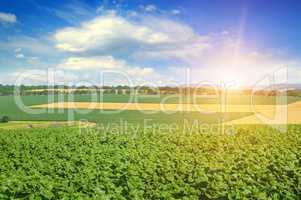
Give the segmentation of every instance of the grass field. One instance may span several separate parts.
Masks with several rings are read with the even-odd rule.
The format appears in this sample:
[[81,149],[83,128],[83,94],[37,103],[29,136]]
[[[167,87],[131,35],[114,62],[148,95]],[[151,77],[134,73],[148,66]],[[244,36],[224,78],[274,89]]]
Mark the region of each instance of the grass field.
[[[246,113],[239,114],[235,114],[224,116],[215,114],[203,115],[199,113],[181,113],[169,114],[167,115],[161,112],[157,112],[157,113],[146,116],[138,111],[124,111],[119,113],[108,115],[104,114],[99,110],[87,110],[88,114],[81,114],[73,110],[67,109],[60,113],[55,108],[53,113],[34,114],[29,114],[23,111],[16,105],[14,101],[14,97],[10,96],[8,97],[0,97],[0,104],[6,106],[1,106],[0,111],[0,115],[5,115],[9,116],[11,120],[18,121],[22,120],[29,121],[59,121],[59,120],[63,121],[68,119],[68,112],[74,112],[74,120],[87,119],[87,120],[100,121],[104,123],[108,122],[117,121],[121,119],[126,119],[131,122],[143,123],[143,118],[150,118],[156,121],[170,122],[181,121],[184,119],[196,119],[203,120],[206,122],[216,122],[218,118],[224,117],[228,119],[234,119],[239,116],[246,116]],[[28,106],[43,104],[48,103],[48,96],[23,96],[22,99],[25,105]],[[130,97],[126,95],[105,95],[103,101],[104,102],[119,102],[121,103],[128,102]],[[74,95],[74,101],[81,102],[86,102],[91,100],[90,96],[86,95]],[[151,96],[149,97],[141,97],[138,102],[160,102],[163,97],[159,99]],[[172,103],[177,103],[175,98],[168,101]],[[68,100],[67,96],[64,96],[66,101]],[[84,108],[82,111],[85,112]]]
[[[166,114],[162,112],[157,112],[153,114],[146,115],[138,111],[130,111],[128,110],[113,114],[107,115],[99,110],[88,110],[82,109],[82,112],[85,112],[89,114],[83,114],[71,109],[66,109],[60,112],[55,108],[52,113],[33,114],[29,114],[21,110],[16,104],[13,96],[0,96],[0,116],[9,116],[10,120],[17,121],[63,121],[68,119],[68,111],[74,113],[74,117],[73,120],[79,120],[84,119],[92,121],[100,121],[104,123],[108,122],[117,121],[121,119],[126,119],[131,122],[143,123],[143,119],[148,118],[158,122],[180,122],[184,119],[191,120],[197,119],[209,123],[215,123],[222,119],[226,121],[236,119],[250,115],[249,113],[242,112],[219,114],[221,113],[205,114],[194,112],[183,112],[171,114]],[[102,100],[100,97],[93,102],[125,103],[130,101],[130,95],[104,95]],[[48,96],[23,96],[22,100],[26,106],[30,106],[44,104],[48,104]],[[226,102],[230,105],[243,104],[248,105],[251,101],[249,96],[229,96]],[[159,103],[168,96],[140,96],[135,100],[132,101],[143,103]],[[262,105],[267,105],[275,103],[275,98],[271,96],[266,97],[264,96],[255,96],[254,103]],[[66,94],[63,98],[64,101],[87,102],[92,101],[91,96],[87,95],[75,95],[71,101]],[[215,104],[219,102],[217,98],[207,98],[203,97],[196,100],[201,104]],[[164,103],[174,104],[180,103],[180,96],[166,99]],[[288,103],[299,101],[301,99],[297,97],[288,97]],[[191,100],[182,97],[183,103],[191,103]],[[58,102],[58,97],[55,95],[54,101]]]

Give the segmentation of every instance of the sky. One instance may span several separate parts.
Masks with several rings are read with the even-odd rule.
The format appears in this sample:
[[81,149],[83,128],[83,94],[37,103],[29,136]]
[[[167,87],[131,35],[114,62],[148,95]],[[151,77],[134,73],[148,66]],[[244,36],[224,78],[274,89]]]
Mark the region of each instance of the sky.
[[106,0],[71,0],[67,1],[59,0],[0,0],[0,84],[44,84],[51,81],[56,84],[75,85],[92,85],[96,84],[115,85],[121,84],[130,85],[148,85],[152,86],[163,85],[199,84],[222,84],[235,86],[252,86],[261,82],[278,83],[298,83],[301,78],[301,1],[297,0],[193,0],[187,1],[179,0],[151,1],[133,0],[129,1],[123,0],[110,1]]

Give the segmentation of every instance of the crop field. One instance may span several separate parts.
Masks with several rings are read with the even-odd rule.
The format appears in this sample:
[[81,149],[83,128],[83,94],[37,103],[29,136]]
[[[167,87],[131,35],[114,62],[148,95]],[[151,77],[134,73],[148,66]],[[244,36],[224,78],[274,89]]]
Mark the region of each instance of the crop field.
[[265,126],[235,126],[236,135],[221,135],[214,132],[208,132],[204,134],[194,133],[186,135],[181,132],[153,134],[149,132],[140,131],[136,134],[130,134],[116,135],[92,129],[86,132],[80,132],[75,128],[56,128],[25,130],[0,130],[0,149],[1,153],[0,166],[0,199],[7,199],[168,199],[298,199],[301,195],[301,136],[301,125],[290,125],[287,134],[280,133],[276,130]]
[[[176,97],[165,99],[167,96],[141,96],[135,100],[126,95],[106,95],[101,99],[93,99],[88,95],[76,95],[72,98],[66,95],[61,98],[55,95],[52,102],[48,102],[48,96],[25,96],[21,97],[26,107],[35,110],[46,109],[45,113],[33,114],[25,112],[16,105],[13,96],[0,96],[0,116],[9,116],[11,122],[0,124],[0,199],[205,199],[298,199],[301,195],[301,106],[299,97],[288,97],[288,104],[278,105],[277,109],[287,106],[288,116],[287,132],[284,133],[267,125],[262,125],[250,109],[250,96],[230,96],[227,100],[227,111],[220,111],[218,99],[203,97],[197,100],[198,106],[210,112],[202,113],[191,110],[192,100]],[[261,114],[273,115],[275,111],[275,97],[255,96],[255,107]],[[176,112],[164,112],[159,104],[163,99],[166,111],[174,111],[179,105],[186,109]],[[145,127],[145,120],[150,120],[153,126]],[[75,121],[67,124],[71,112]],[[130,101],[129,109],[119,110]],[[137,110],[136,105],[149,113]],[[78,122],[78,120],[87,120],[90,122]]]
[[[36,108],[59,109],[86,109],[109,110],[128,110],[157,111],[161,111],[166,112],[170,111],[187,112],[230,112],[252,112],[252,107],[249,105],[225,105],[224,111],[222,111],[222,105],[216,104],[169,104],[147,103],[108,103],[104,102],[100,103],[96,102],[57,102],[55,103],[36,105],[30,107],[32,108]],[[275,105],[256,105],[253,109],[264,112],[271,112],[275,110]],[[295,102],[293,108],[297,108],[301,107],[299,101],[297,105]]]
[[301,200],[301,27],[301,1],[227,0],[186,0],[155,1],[131,0],[0,0],[0,200],[221,200]]
[[[248,116],[251,114],[248,109],[238,109],[234,112],[228,113],[216,113],[184,112],[166,113],[159,110],[157,112],[145,114],[135,110],[126,110],[108,115],[98,109],[92,109],[92,110],[81,108],[80,110],[76,109],[52,109],[48,112],[47,110],[41,113],[35,114],[29,114],[17,106],[13,96],[0,96],[0,116],[9,116],[10,120],[17,121],[62,121],[67,120],[70,113],[74,116],[72,120],[82,120],[99,121],[103,123],[115,121],[119,121],[121,119],[126,119],[131,122],[136,123],[143,123],[143,119],[149,118],[157,122],[172,122],[183,121],[183,119],[192,120],[197,119],[209,123],[215,123],[222,120],[227,121],[237,119]],[[130,95],[105,95],[101,98],[98,96],[95,100],[89,95],[75,95],[71,97],[67,95],[61,97],[57,96],[53,96],[53,102],[93,102],[116,103],[131,103],[135,102],[147,104],[157,104],[163,101],[166,104],[177,104],[181,103],[188,104],[193,102],[193,100],[177,96],[167,97],[169,96],[139,96],[136,98],[131,99]],[[48,96],[25,96],[21,97],[22,101],[26,107],[48,104]],[[227,105],[241,105],[245,107],[249,106],[251,102],[250,96],[229,96],[227,99]],[[217,97],[200,97],[194,101],[200,105],[201,109],[206,105],[216,108],[220,101]],[[267,106],[275,104],[275,97],[271,96],[255,96],[253,100],[254,103],[260,105]],[[288,97],[288,103],[298,102],[301,99],[298,97]],[[205,111],[212,111],[212,109],[205,109]]]

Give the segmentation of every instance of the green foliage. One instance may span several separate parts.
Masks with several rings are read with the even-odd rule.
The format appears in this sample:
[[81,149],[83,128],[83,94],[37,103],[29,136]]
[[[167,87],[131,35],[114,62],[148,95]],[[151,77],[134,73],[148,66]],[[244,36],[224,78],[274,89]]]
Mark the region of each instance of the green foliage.
[[180,132],[172,134],[165,133],[157,134],[145,133],[116,135],[95,130],[80,132],[74,128],[37,129],[29,130],[0,130],[0,199],[143,199],[298,199],[301,195],[301,125],[291,125],[285,134],[264,126],[237,126],[235,135],[222,135],[213,133],[184,135]]
[[1,120],[2,123],[8,123],[9,121],[9,117],[7,116],[3,116]]
[[0,83],[0,95],[13,95],[14,93],[14,86],[8,85],[1,85]]

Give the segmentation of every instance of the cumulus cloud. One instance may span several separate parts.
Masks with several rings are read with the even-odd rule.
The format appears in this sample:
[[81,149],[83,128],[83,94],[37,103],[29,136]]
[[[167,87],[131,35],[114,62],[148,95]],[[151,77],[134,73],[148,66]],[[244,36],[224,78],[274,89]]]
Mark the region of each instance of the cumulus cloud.
[[15,55],[17,56],[15,57],[20,59],[25,57],[24,54],[20,53],[18,53]]
[[197,34],[188,26],[184,24],[163,18],[147,16],[135,21],[130,20],[112,13],[101,16],[99,16],[92,20],[84,22],[80,26],[61,29],[56,32],[53,37],[56,43],[56,48],[62,51],[72,52],[74,53],[97,52],[97,54],[112,55],[119,53],[124,53],[134,58],[139,58],[143,59],[145,53],[153,57],[162,58],[162,56],[171,57],[182,58],[192,54],[197,55],[210,46],[208,36],[201,36]]
[[[78,22],[83,20],[86,19],[94,17],[95,9],[82,1],[74,0],[69,3],[65,4],[63,4],[58,8],[40,7],[42,8],[47,12],[48,12],[52,15],[54,15],[59,18],[71,24],[78,24]],[[96,12],[100,12],[100,8],[98,9],[97,10],[96,8]]]
[[[90,77],[95,77],[95,73],[100,75],[101,72],[112,73],[109,77],[117,83],[121,83],[118,80],[119,76],[127,78],[129,82],[135,83],[147,81],[155,83],[159,83],[157,81],[168,80],[168,76],[157,73],[153,68],[149,67],[141,67],[136,65],[132,65],[128,64],[125,60],[120,59],[116,59],[111,56],[99,56],[95,57],[71,57],[66,59],[60,63],[57,67],[57,69],[67,70],[69,71],[71,70],[77,73],[84,73]],[[113,77],[116,76],[118,77]],[[96,79],[98,78],[93,78]]]
[[21,52],[22,49],[20,48],[18,48],[14,50],[16,53]]
[[68,58],[61,62],[58,66],[58,68],[70,70],[110,70],[119,71],[123,73],[125,73],[131,76],[141,76],[139,77],[149,76],[155,74],[155,72],[153,68],[145,67],[140,67],[129,65],[125,60],[119,59],[115,59],[114,57],[110,56],[99,56],[95,57],[72,57]]
[[17,22],[17,18],[16,15],[9,13],[0,12],[0,23],[8,24],[12,24]]
[[181,11],[177,9],[174,9],[170,12],[174,15],[178,15],[182,12]]
[[[159,72],[166,70],[169,77],[176,77],[180,80],[179,76],[184,78],[183,66],[190,68],[192,73],[192,80],[196,81],[201,80],[210,80],[216,82],[221,81],[233,81],[240,84],[252,83],[257,80],[262,76],[282,66],[290,64],[290,60],[283,58],[279,59],[278,55],[270,55],[261,51],[243,49],[243,43],[237,42],[242,40],[230,32],[226,30],[219,33],[214,33],[205,35],[201,35],[197,33],[188,25],[164,17],[147,15],[135,20],[126,17],[120,16],[113,12],[84,22],[78,26],[73,26],[58,30],[53,36],[55,43],[57,49],[75,54],[75,56],[67,59],[59,65],[71,69],[114,69],[123,70],[132,75],[159,77],[163,80],[166,76],[158,76],[158,73],[152,68],[132,66],[127,63],[132,59],[136,62],[144,63],[152,63],[161,62],[162,67]],[[118,59],[121,54],[126,60]],[[167,69],[169,65],[175,65],[175,67]],[[163,66],[161,61],[168,64]]]
[[70,27],[60,30],[55,33],[54,38],[57,43],[56,47],[61,50],[65,51],[74,52],[81,52],[98,49],[102,49],[123,48],[127,45],[152,45],[166,43],[170,42],[171,38],[166,33],[155,30],[147,26],[140,24],[133,23],[129,21],[124,18],[117,16],[113,14],[110,15],[100,16],[90,21],[84,22],[78,27]]
[[154,5],[146,5],[145,7],[145,11],[149,12],[153,12],[157,10],[156,6]]
[[68,58],[61,63],[59,65],[60,68],[75,70],[80,70],[99,69],[121,69],[127,66],[126,62],[123,60],[119,60],[115,59],[111,56],[101,56],[96,57],[72,57]]
[[134,67],[132,68],[127,69],[127,73],[132,76],[143,77],[147,77],[151,78],[152,77],[148,77],[155,74],[155,72],[153,68],[142,68]]
[[135,11],[128,11],[127,14],[129,17],[134,17],[138,16],[138,13]]
[[38,60],[39,62],[39,58],[35,56],[31,56],[25,55],[24,54],[21,48],[17,48],[13,51],[15,52],[15,57],[19,59],[25,59],[28,63],[33,64],[35,64]]
[[[238,42],[243,40],[227,29],[219,33],[209,33],[203,36],[188,25],[178,21],[170,15],[179,15],[183,9],[175,9],[164,12],[153,5],[140,6],[140,11],[131,10],[119,15],[117,10],[108,10],[104,7],[99,7],[96,14],[102,14],[93,18],[96,10],[83,6],[70,6],[62,10],[48,10],[57,16],[70,22],[70,26],[56,30],[49,41],[45,36],[38,38],[24,36],[14,37],[8,37],[7,41],[1,42],[0,50],[4,51],[8,49],[15,54],[15,58],[22,58],[32,67],[34,63],[41,68],[51,66],[56,66],[61,70],[69,71],[80,76],[86,72],[91,77],[96,70],[108,70],[124,72],[131,76],[143,78],[155,82],[175,79],[177,81],[185,79],[184,66],[190,69],[192,81],[197,82],[201,80],[217,82],[221,80],[248,83],[252,82],[282,66],[293,66],[300,65],[301,61],[295,61],[273,54],[269,54],[259,50],[242,49],[243,44]],[[0,12],[0,23],[17,23],[17,17],[13,14]],[[300,77],[299,73],[294,73]],[[170,68],[167,66],[175,66]]]
[[32,54],[37,55],[41,55],[50,57],[51,56],[58,53],[56,53],[56,49],[52,47],[52,46],[48,40],[43,38],[36,38],[25,36],[13,36],[6,39],[8,40],[1,41],[0,50],[9,50],[7,49],[17,52],[21,52],[21,51]]
[[129,75],[146,76],[154,74],[154,70],[152,69],[153,68],[132,66],[128,64],[125,60],[119,59],[115,59],[114,57],[110,56],[100,56],[96,57],[72,57],[68,58],[62,62],[58,65],[58,68],[72,70],[114,70],[127,73]]
[[58,85],[72,83],[78,81],[79,79],[78,75],[72,74],[72,73],[59,70],[49,69],[28,69],[26,70],[18,70],[14,72],[6,74],[5,75],[7,83],[18,85],[24,84],[25,85],[31,84],[35,85],[44,84],[60,84]]

